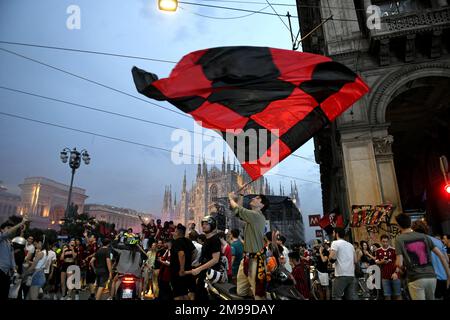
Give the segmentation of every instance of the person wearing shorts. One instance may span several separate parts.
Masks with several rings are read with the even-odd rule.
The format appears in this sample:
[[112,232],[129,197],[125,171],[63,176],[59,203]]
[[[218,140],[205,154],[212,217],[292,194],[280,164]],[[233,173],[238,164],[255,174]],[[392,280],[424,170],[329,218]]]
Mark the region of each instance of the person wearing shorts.
[[93,270],[95,270],[96,278],[96,283],[97,289],[95,297],[96,300],[101,300],[104,288],[106,287],[108,280],[112,278],[112,265],[110,255],[110,239],[103,239],[103,246],[95,253],[94,257],[90,260],[90,265]]

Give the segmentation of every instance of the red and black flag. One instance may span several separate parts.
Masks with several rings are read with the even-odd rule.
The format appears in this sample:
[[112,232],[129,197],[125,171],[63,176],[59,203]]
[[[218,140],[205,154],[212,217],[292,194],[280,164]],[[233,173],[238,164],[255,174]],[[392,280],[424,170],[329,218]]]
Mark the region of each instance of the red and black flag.
[[255,180],[292,153],[369,91],[369,87],[351,70],[327,57],[313,54],[265,47],[238,46],[213,48],[193,52],[183,57],[175,67],[168,78],[160,79],[155,75],[134,67],[132,71],[135,84],[140,93],[157,100],[166,100],[184,112],[189,114],[204,127],[220,131],[251,178]]

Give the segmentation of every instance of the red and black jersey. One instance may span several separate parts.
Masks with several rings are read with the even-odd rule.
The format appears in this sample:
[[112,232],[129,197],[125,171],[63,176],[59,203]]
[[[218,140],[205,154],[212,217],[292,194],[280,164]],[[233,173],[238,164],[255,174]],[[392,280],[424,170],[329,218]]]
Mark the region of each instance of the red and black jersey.
[[382,247],[376,250],[376,260],[381,260],[389,261],[387,262],[389,263],[380,265],[382,277],[382,279],[386,279],[391,280],[392,274],[395,272],[396,268],[395,262],[396,260],[396,252],[394,248],[390,247],[386,248],[388,249],[383,249]]
[[166,100],[184,112],[189,114],[204,127],[219,131],[230,146],[251,178],[255,180],[292,153],[368,92],[369,88],[356,74],[343,65],[333,61],[328,57],[314,54],[264,47],[237,46],[213,48],[193,52],[183,57],[175,67],[168,78],[160,79],[155,75],[134,67],[132,71],[137,90],[148,97],[158,100]]

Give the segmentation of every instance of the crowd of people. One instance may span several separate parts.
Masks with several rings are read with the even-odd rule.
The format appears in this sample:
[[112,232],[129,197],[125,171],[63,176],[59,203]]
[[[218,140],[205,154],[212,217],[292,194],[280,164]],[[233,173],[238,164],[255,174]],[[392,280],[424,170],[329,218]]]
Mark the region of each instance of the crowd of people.
[[[142,221],[142,230],[111,230],[108,235],[99,237],[86,230],[81,238],[72,238],[50,242],[44,238],[23,237],[28,219],[26,215],[18,225],[8,221],[1,225],[0,242],[0,299],[44,299],[79,300],[82,294],[92,300],[114,300],[123,274],[133,274],[138,280],[137,297],[141,299],[208,301],[209,295],[204,282],[235,284],[238,296],[266,299],[276,271],[283,270],[303,298],[325,300],[358,299],[359,279],[365,282],[371,276],[373,264],[380,268],[382,287],[373,289],[383,292],[384,299],[449,299],[450,272],[448,261],[450,243],[447,236],[440,238],[430,236],[426,223],[420,220],[413,223],[407,214],[399,214],[396,219],[401,231],[393,243],[388,235],[381,236],[380,244],[364,241],[352,243],[347,241],[346,229],[335,228],[332,241],[316,241],[310,249],[305,243],[293,244],[288,249],[286,236],[274,231],[265,232],[265,218],[263,214],[268,205],[267,199],[262,195],[252,198],[249,210],[241,206],[238,198],[233,192],[229,196],[230,207],[245,224],[244,230],[218,230],[216,220],[212,215],[204,217],[199,228],[194,224],[187,226],[159,220]],[[80,269],[80,286],[68,286],[68,280],[75,273],[73,265]]]

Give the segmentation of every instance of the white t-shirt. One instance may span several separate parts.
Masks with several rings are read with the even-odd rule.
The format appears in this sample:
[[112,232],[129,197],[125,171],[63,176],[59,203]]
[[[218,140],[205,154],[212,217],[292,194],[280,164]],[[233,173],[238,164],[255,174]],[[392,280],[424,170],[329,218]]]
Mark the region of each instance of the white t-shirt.
[[355,251],[353,245],[346,241],[341,239],[332,242],[331,246],[331,250],[336,252],[335,276],[355,276],[355,270],[354,259]]
[[25,247],[26,252],[27,256],[31,254],[31,255],[34,254],[35,250],[35,246],[32,244],[27,244]]
[[196,249],[196,255],[194,256],[193,257],[192,265],[195,266],[199,264],[199,260],[201,256],[202,249],[202,245],[195,241],[192,241]]
[[53,250],[49,250],[48,252],[46,264],[44,271],[45,271],[45,274],[49,274],[51,265],[57,260],[57,258],[56,254]]
[[283,246],[283,253],[282,253],[285,258],[285,262],[284,266],[287,271],[291,273],[292,272],[292,268],[289,262],[289,249],[287,247]]

